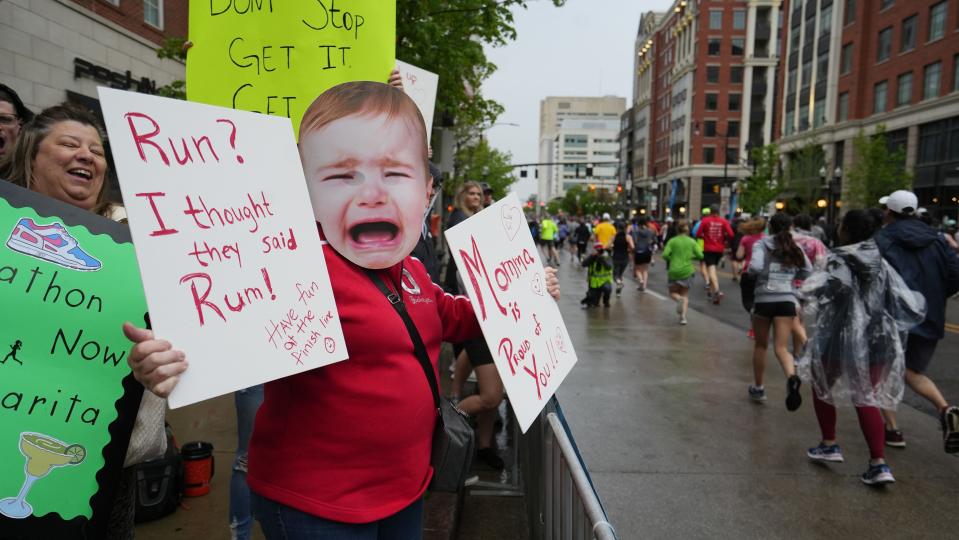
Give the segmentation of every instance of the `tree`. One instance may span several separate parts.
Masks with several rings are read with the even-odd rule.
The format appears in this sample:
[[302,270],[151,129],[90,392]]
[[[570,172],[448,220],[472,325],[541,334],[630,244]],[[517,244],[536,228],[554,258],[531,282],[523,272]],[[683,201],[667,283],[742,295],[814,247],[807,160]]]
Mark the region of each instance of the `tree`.
[[[164,40],[162,45],[156,52],[158,58],[178,60],[182,62],[186,62],[186,52],[189,47],[185,47],[186,39],[181,37],[169,37]],[[157,88],[157,94],[166,97],[184,100],[186,99],[186,92],[185,81],[181,80],[175,80],[170,83],[161,87]]]
[[[491,125],[504,109],[499,103],[482,97],[481,84],[496,70],[496,66],[487,60],[483,45],[501,46],[516,38],[512,8],[517,7],[525,8],[529,0],[396,0],[396,55],[399,59],[438,74],[439,84],[435,109],[437,113],[434,122],[468,128]],[[562,6],[566,0],[551,0],[555,6]],[[463,132],[458,138],[461,140],[469,135]]]
[[460,147],[456,155],[456,177],[444,186],[444,190],[447,195],[453,195],[461,184],[468,180],[488,183],[493,190],[494,201],[506,196],[509,186],[516,181],[511,163],[512,157],[508,152],[503,152],[491,147],[486,139],[478,139]]
[[559,200],[558,208],[563,210],[567,214],[572,216],[593,215],[601,214],[604,212],[614,213],[617,203],[615,194],[605,190],[591,190],[582,185],[574,185],[567,190],[566,194],[560,202]]
[[754,175],[740,182],[739,195],[739,205],[745,211],[756,215],[762,213],[768,204],[774,200],[782,191],[782,179],[779,173],[779,155],[777,147],[774,143],[760,147],[751,149],[751,158],[754,164]]
[[876,205],[879,198],[898,189],[908,189],[913,181],[909,171],[905,170],[905,149],[900,147],[893,151],[888,148],[885,132],[885,126],[880,124],[876,128],[874,135],[869,137],[862,128],[853,140],[854,158],[852,165],[848,167],[845,173],[848,190],[847,199],[849,208],[866,208]]
[[825,165],[825,156],[821,144],[814,138],[792,156],[787,165],[785,175],[785,189],[791,194],[795,205],[802,212],[814,211],[816,202],[822,194],[823,190],[822,185],[823,181],[820,175],[820,171]]

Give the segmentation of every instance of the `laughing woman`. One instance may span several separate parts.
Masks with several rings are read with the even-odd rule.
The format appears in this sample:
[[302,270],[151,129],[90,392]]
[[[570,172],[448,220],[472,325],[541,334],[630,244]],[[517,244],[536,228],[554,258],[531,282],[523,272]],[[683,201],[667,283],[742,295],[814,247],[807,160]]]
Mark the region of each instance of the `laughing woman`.
[[[68,204],[119,221],[126,219],[123,207],[109,201],[106,194],[105,179],[107,171],[107,162],[102,130],[94,116],[87,111],[68,105],[59,105],[44,110],[23,126],[10,158],[0,170],[0,176],[18,185]],[[124,464],[125,468],[117,498],[114,502],[107,539],[133,539],[135,500],[135,481],[132,465],[158,457],[164,453],[166,446],[164,425],[165,401],[149,392],[144,392]]]

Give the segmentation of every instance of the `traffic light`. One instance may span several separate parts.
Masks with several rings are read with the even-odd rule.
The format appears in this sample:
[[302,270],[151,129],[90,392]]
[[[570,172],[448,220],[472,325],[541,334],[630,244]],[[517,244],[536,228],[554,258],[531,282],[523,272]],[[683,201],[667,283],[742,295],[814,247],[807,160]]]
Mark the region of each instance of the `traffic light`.
[[520,177],[522,178],[526,178],[527,176],[527,171],[526,169],[522,169],[520,172]]
[[596,188],[594,184],[589,184],[589,191],[595,191]]
[[616,192],[618,193],[622,193],[623,190],[623,186],[621,184],[617,184],[616,188]]

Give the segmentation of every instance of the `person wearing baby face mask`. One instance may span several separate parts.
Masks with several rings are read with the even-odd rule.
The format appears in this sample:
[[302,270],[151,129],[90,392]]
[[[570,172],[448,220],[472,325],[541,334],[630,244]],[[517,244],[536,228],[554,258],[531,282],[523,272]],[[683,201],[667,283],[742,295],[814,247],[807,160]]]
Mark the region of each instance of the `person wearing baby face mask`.
[[353,85],[339,93],[322,95],[306,113],[301,124],[300,153],[315,214],[326,239],[335,250],[352,262],[364,268],[383,269],[395,264],[412,251],[419,237],[424,213],[429,203],[430,178],[424,123],[415,103],[400,91],[387,85],[360,83],[346,83]]
[[[250,442],[247,480],[252,492],[254,513],[267,538],[421,538],[423,495],[433,473],[429,463],[432,437],[437,417],[431,390],[415,352],[410,332],[390,302],[402,302],[423,343],[435,373],[442,341],[459,342],[482,337],[469,299],[449,295],[432,282],[421,262],[409,256],[420,235],[430,189],[424,121],[413,101],[400,90],[381,83],[352,81],[329,89],[310,106],[302,119],[299,150],[320,234],[326,241],[323,250],[350,359],[267,383]],[[125,325],[125,332],[136,344],[127,357],[137,379],[154,392],[167,396],[187,367],[185,355],[151,334]],[[546,271],[547,288],[555,298],[560,294],[555,273]],[[389,300],[374,282],[374,275],[392,292]]]

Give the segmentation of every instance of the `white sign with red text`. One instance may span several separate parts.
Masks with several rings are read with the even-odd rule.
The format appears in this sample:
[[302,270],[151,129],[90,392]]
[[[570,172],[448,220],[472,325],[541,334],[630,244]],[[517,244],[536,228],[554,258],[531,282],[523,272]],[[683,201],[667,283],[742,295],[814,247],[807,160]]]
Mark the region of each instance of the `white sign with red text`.
[[396,66],[401,75],[405,93],[413,100],[419,109],[424,119],[428,144],[431,137],[432,125],[438,88],[438,75],[397,59]]
[[577,358],[557,304],[546,289],[544,268],[530,233],[519,199],[513,193],[446,232],[446,239],[496,365],[524,434],[576,363]]
[[169,399],[171,408],[175,408],[346,359],[348,355],[292,129],[289,119],[100,87],[99,95],[142,278],[154,334],[185,352],[189,365]]

